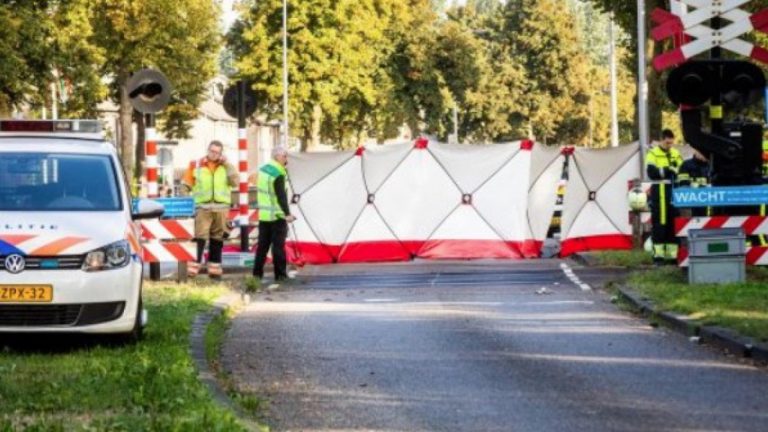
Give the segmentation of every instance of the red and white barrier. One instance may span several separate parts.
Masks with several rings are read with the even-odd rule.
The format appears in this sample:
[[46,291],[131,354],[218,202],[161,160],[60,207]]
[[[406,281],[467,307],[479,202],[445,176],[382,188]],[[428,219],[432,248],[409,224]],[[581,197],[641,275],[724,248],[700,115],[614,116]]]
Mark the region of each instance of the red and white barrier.
[[[747,265],[760,266],[764,266],[768,265],[768,247],[760,246],[750,246],[746,248],[746,255],[745,260]],[[689,267],[689,260],[688,249],[684,247],[680,247],[678,254],[678,263],[680,267]]]
[[196,245],[191,242],[169,242],[171,243],[152,241],[143,244],[142,248],[143,254],[143,260],[150,263],[167,262],[196,261]]
[[695,229],[742,228],[746,236],[755,235],[763,235],[768,234],[768,217],[756,216],[715,216],[711,217],[675,218],[675,232],[677,237],[687,237],[689,230]]
[[248,155],[247,132],[245,128],[240,128],[238,131],[238,146],[239,168],[239,209],[238,226],[244,226],[248,224],[248,217],[249,209],[248,205],[249,193],[248,162]]
[[142,236],[142,240],[190,240],[194,238],[194,219],[180,219],[178,220],[149,220],[141,222]]
[[[715,216],[711,217],[675,218],[675,232],[677,237],[687,237],[690,230],[695,229],[742,228],[746,236],[763,235],[768,234],[768,217],[758,216]],[[768,247],[758,246],[748,246],[746,254],[746,265],[768,265]],[[678,265],[686,268],[689,264],[688,249],[683,246],[679,248],[678,259]]]
[[158,198],[158,165],[156,128],[152,127],[147,127],[145,131],[146,137],[145,143],[146,159],[146,174],[148,189],[147,187],[148,198]]

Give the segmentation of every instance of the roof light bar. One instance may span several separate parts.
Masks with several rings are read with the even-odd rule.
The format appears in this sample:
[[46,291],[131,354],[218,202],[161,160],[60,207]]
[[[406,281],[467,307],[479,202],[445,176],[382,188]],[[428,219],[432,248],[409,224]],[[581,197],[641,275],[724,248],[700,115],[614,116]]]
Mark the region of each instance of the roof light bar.
[[102,125],[100,121],[96,120],[0,120],[0,132],[10,132],[61,133],[102,133]]

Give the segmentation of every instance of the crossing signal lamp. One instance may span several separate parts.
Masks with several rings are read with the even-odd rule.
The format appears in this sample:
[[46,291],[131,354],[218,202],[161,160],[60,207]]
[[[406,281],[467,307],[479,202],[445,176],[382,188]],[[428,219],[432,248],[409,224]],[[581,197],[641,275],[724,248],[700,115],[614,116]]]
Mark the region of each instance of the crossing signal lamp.
[[[667,81],[666,88],[669,99],[681,108],[683,131],[686,142],[713,161],[713,185],[759,184],[762,146],[762,124],[744,120],[743,112],[763,99],[766,82],[765,76],[760,68],[750,62],[713,59],[686,62],[672,71]],[[708,102],[712,126],[710,131],[703,130],[702,111]],[[724,123],[724,110],[736,114],[736,120]]]

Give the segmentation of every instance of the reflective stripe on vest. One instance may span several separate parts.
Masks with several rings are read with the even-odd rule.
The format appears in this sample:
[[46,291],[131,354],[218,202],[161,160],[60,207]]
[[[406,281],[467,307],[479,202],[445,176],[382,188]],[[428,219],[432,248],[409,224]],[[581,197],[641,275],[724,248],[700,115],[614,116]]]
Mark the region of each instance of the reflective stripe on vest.
[[227,168],[223,165],[219,165],[212,174],[210,169],[199,162],[194,173],[195,182],[192,193],[196,204],[203,204],[216,203],[230,205],[232,200],[227,173]]
[[258,195],[257,196],[257,204],[259,211],[259,221],[271,222],[285,218],[285,214],[279,204],[275,190],[275,180],[281,176],[288,177],[284,167],[275,161],[271,162],[261,167],[259,171],[257,186]]

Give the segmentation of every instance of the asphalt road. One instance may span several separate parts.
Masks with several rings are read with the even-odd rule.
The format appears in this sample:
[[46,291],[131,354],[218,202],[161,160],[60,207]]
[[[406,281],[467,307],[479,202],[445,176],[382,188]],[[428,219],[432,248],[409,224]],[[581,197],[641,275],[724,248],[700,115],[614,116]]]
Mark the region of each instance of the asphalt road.
[[303,273],[300,285],[260,296],[234,321],[223,350],[223,364],[240,387],[269,399],[268,423],[277,431],[768,431],[768,373],[691,343],[680,335],[649,327],[646,322],[617,309],[603,292],[587,290],[606,279],[606,272],[575,268],[576,284],[567,276],[558,260],[509,263],[416,263],[397,265],[317,267]]

